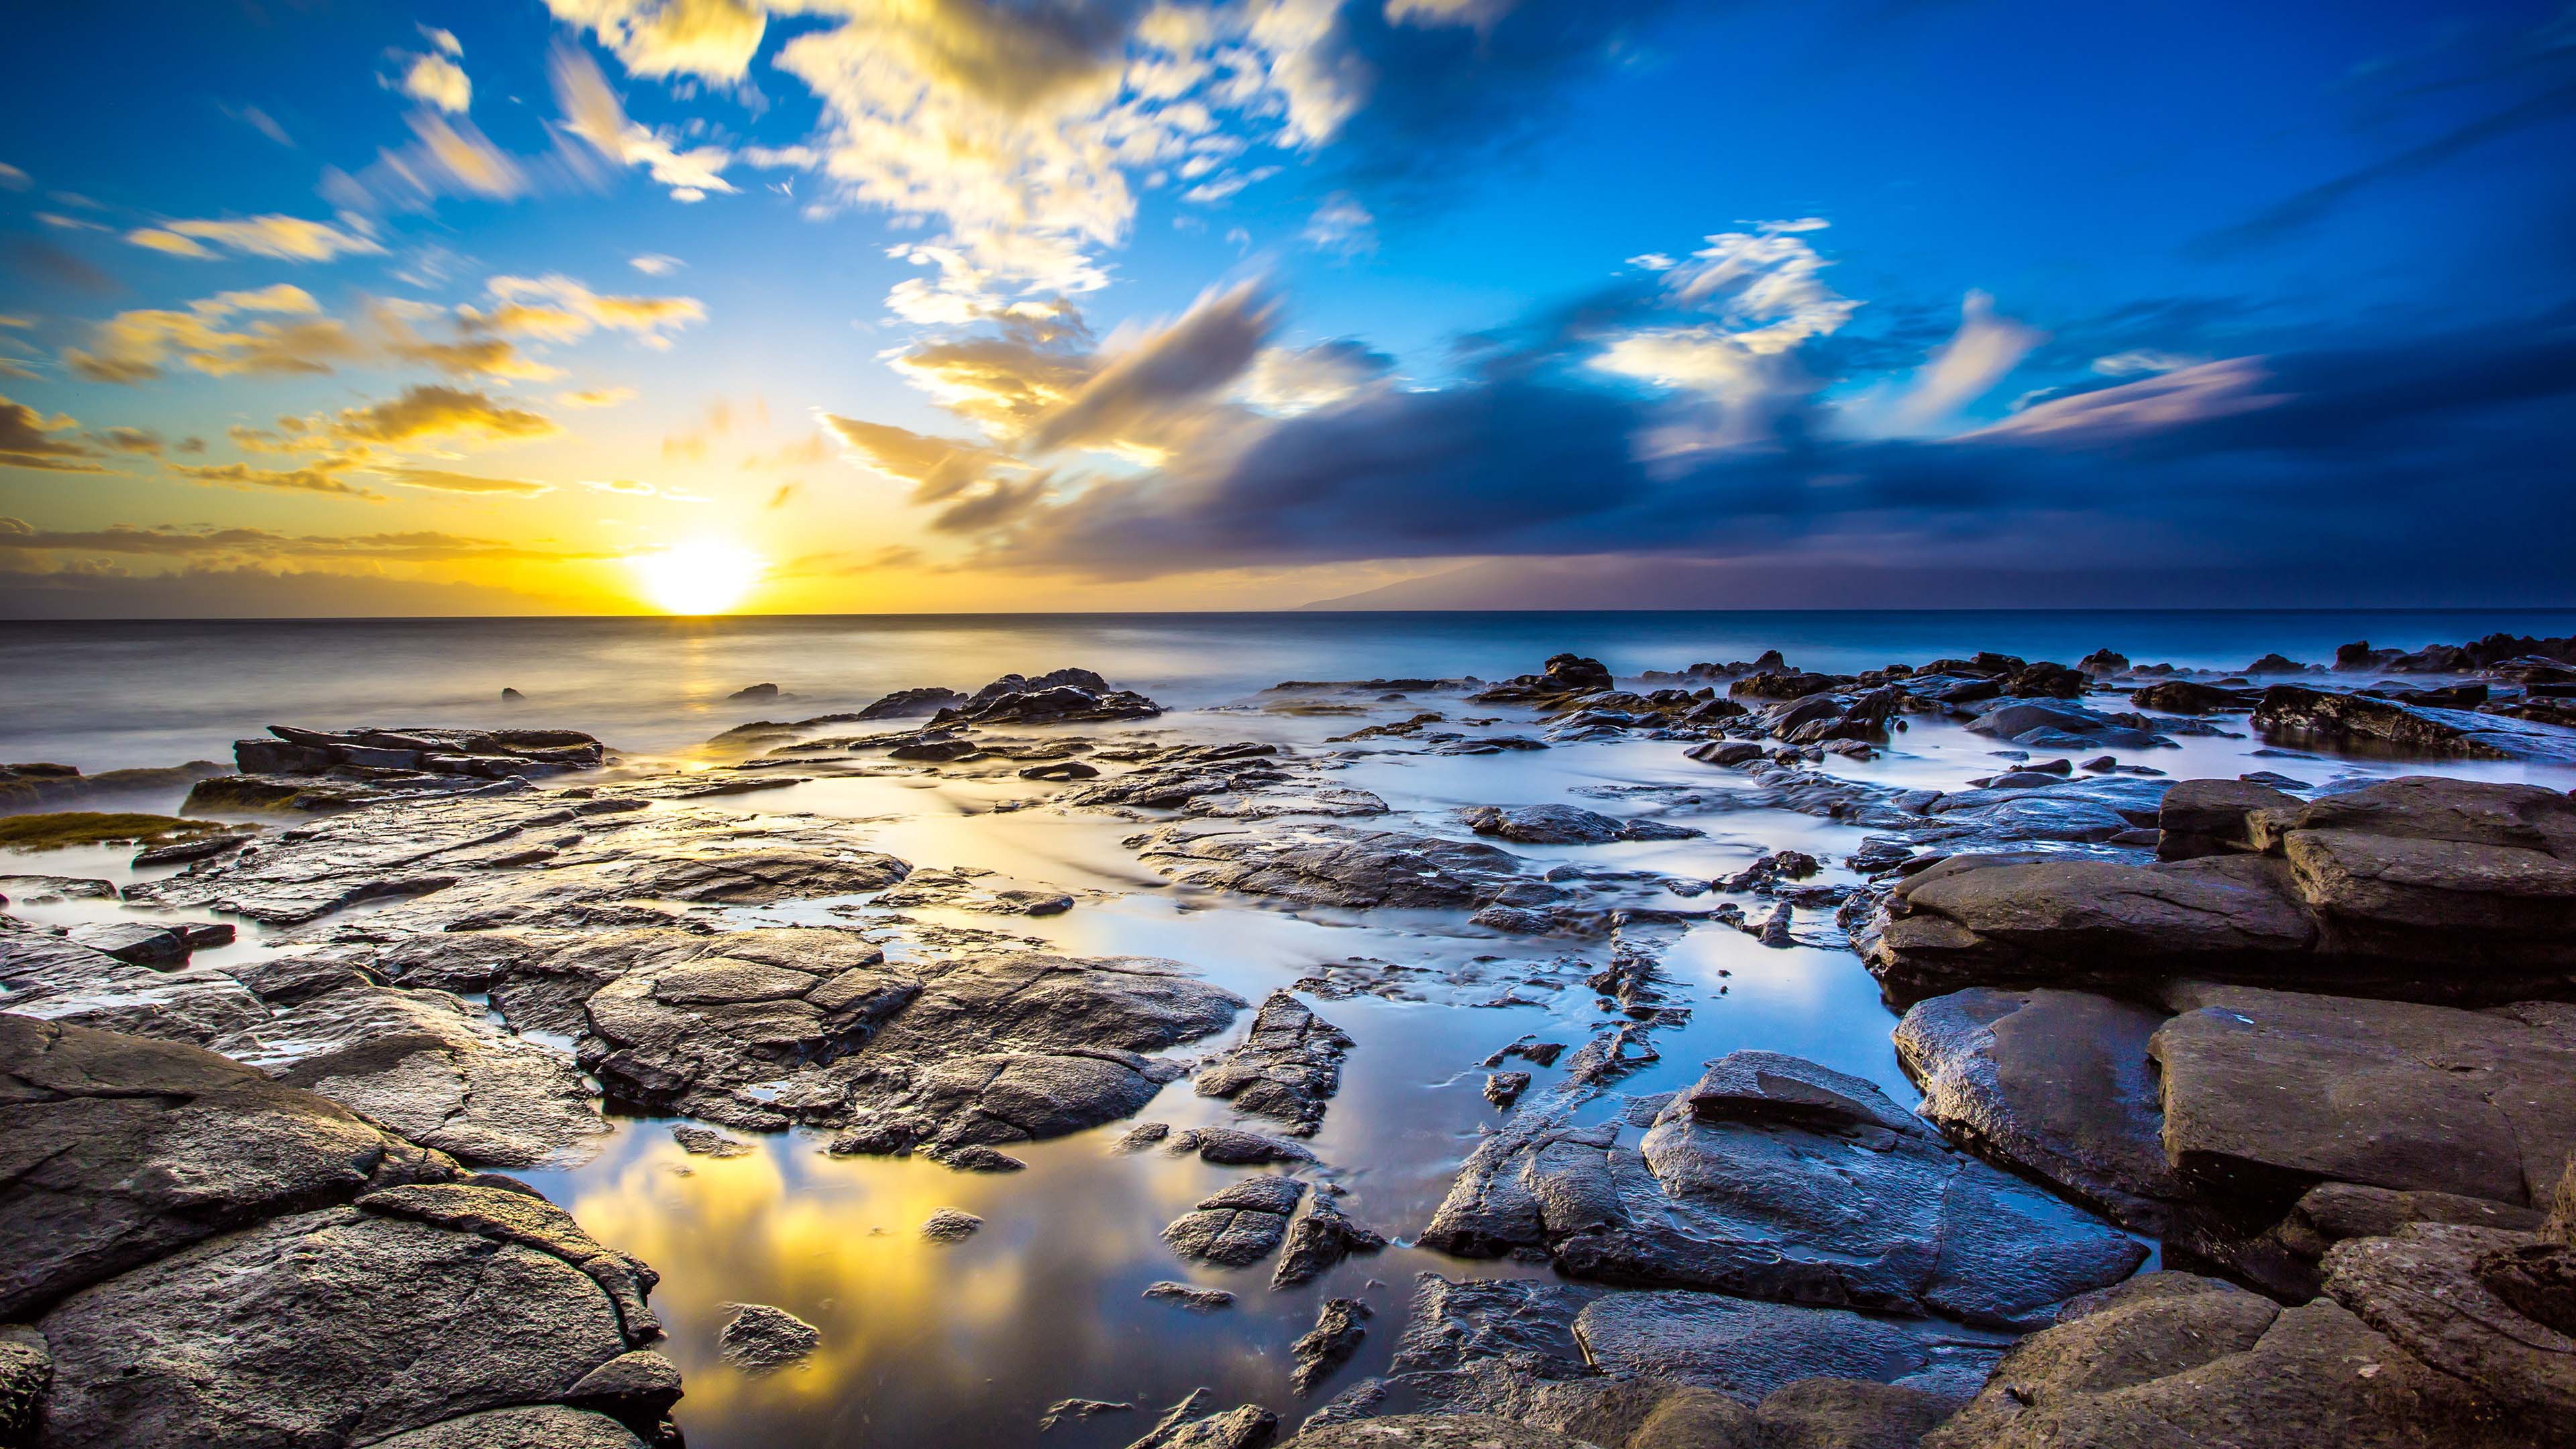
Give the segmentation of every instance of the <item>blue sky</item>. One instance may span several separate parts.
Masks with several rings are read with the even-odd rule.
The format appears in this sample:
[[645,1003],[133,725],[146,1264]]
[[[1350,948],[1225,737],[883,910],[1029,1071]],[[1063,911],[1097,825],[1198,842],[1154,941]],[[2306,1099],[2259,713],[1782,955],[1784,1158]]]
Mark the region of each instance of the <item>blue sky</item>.
[[453,4],[215,2],[47,7],[18,18],[0,137],[0,613],[520,612],[671,607],[674,572],[726,573],[731,607],[791,610],[1263,606],[1345,596],[1461,604],[1545,603],[1533,580],[1643,605],[2566,603],[2576,408],[2576,12],[2561,4],[2051,6],[1955,0],[1600,5],[1558,0],[911,0],[538,0]]

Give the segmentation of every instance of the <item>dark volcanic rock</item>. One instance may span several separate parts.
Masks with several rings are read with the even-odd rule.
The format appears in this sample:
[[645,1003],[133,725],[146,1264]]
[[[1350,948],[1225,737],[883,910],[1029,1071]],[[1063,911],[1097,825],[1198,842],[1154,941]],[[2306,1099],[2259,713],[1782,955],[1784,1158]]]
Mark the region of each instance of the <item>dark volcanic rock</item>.
[[234,977],[202,966],[163,970],[129,963],[64,938],[33,930],[0,930],[0,1011],[103,1030],[120,1031],[167,1040],[203,1044],[268,1019],[268,1009]]
[[1422,1245],[1472,1256],[1541,1246],[1569,1276],[1619,1283],[1702,1288],[1800,1303],[1940,1314],[1998,1326],[2029,1325],[2069,1296],[2125,1277],[2145,1254],[2136,1244],[2018,1180],[1945,1147],[1934,1132],[1866,1082],[1772,1052],[1738,1052],[1710,1064],[1702,1080],[1664,1105],[1638,1148],[1620,1145],[1618,1123],[1576,1128],[1520,1118],[1478,1147],[1420,1238]]
[[1207,1198],[1163,1229],[1163,1240],[1179,1255],[1228,1267],[1241,1267],[1260,1260],[1280,1245],[1288,1230],[1289,1217],[1306,1191],[1305,1183],[1282,1176],[1249,1176]]
[[991,682],[961,704],[938,710],[933,717],[935,723],[993,724],[998,723],[1036,724],[1107,721],[1148,717],[1162,713],[1161,706],[1141,694],[1113,688],[1093,671],[1067,667],[1031,679],[1013,673]]
[[1165,1413],[1148,1433],[1131,1444],[1127,1449],[1262,1449],[1273,1442],[1278,1426],[1277,1415],[1255,1404],[1213,1413],[1214,1395],[1207,1389],[1198,1389]]
[[807,1358],[821,1343],[820,1330],[784,1310],[761,1304],[730,1304],[730,1315],[718,1332],[718,1345],[725,1360],[753,1374],[772,1372]]
[[1292,1391],[1301,1396],[1310,1393],[1314,1386],[1348,1361],[1365,1335],[1364,1320],[1371,1315],[1368,1306],[1358,1299],[1328,1298],[1320,1309],[1316,1325],[1293,1343]]
[[1653,821],[1625,821],[1578,807],[1561,805],[1529,805],[1512,807],[1484,806],[1461,812],[1464,821],[1474,833],[1526,844],[1595,844],[1626,840],[1668,840],[1698,836],[1699,830]]
[[2326,1299],[2289,1309],[2221,1282],[2160,1271],[2072,1304],[2058,1325],[2023,1341],[2008,1354],[1975,1402],[1922,1439],[1923,1449],[2032,1449],[2061,1445],[2227,1445],[2247,1449],[2437,1449],[2505,1449],[2535,1442],[2500,1422],[2496,1408],[2457,1381],[2424,1367],[2350,1312]]
[[2057,1187],[2073,1199],[2134,1229],[2161,1232],[2167,1212],[2183,1191],[2161,1148],[2162,1113],[2149,1045],[2165,1013],[2099,996],[2046,989],[2010,992],[1978,988],[1924,1001],[1908,1011],[1894,1033],[1900,1061],[1926,1095],[1917,1111],[1984,1158]]
[[1143,1292],[1142,1297],[1161,1302],[1167,1302],[1198,1312],[1213,1312],[1229,1306],[1234,1302],[1235,1295],[1224,1290],[1205,1288],[1190,1284],[1165,1280],[1149,1285]]
[[857,720],[930,716],[941,710],[964,704],[968,697],[954,690],[938,687],[922,687],[896,691],[880,698],[857,713]]
[[1244,1039],[1200,1071],[1194,1087],[1200,1095],[1231,1100],[1238,1109],[1285,1120],[1310,1133],[1321,1121],[1328,1101],[1338,1089],[1341,1061],[1354,1044],[1349,1036],[1325,1021],[1284,989],[1265,998]]
[[[2143,866],[2104,861],[1954,856],[1899,883],[1859,944],[1890,996],[1905,1002],[1968,985],[2093,984],[2151,993],[2163,980],[2202,977],[2430,1000],[2500,1001],[2565,994],[2576,957],[2576,801],[2539,787],[2408,777],[2304,803],[2254,786],[2175,786],[2170,852],[2235,851]],[[2224,816],[2236,804],[2247,806],[2232,829]]]
[[1368,831],[1327,824],[1256,832],[1200,831],[1165,826],[1131,841],[1141,857],[1189,883],[1277,897],[1304,904],[1362,908],[1381,907],[1474,909],[1487,904],[1540,905],[1556,898],[1555,888],[1522,872],[1519,858],[1494,846],[1394,831]]
[[2576,764],[2576,729],[2484,713],[2421,707],[2362,695],[2329,692],[2296,685],[2275,685],[2265,691],[2251,721],[2270,740],[2292,743],[2321,743],[2340,747],[2369,746],[2409,753],[2487,759],[2522,759]]
[[1387,1246],[1387,1237],[1347,1217],[1329,1195],[1317,1194],[1310,1198],[1306,1211],[1292,1222],[1271,1285],[1274,1290],[1296,1286],[1311,1280],[1353,1253],[1374,1253]]

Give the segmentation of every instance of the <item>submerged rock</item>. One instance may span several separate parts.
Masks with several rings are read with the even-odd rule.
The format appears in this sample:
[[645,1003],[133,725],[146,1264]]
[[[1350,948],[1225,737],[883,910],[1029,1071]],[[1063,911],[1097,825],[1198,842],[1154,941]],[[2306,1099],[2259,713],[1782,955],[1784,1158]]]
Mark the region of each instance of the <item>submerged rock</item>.
[[1211,1412],[1216,1397],[1208,1389],[1198,1389],[1167,1411],[1147,1434],[1131,1443],[1127,1449],[1263,1449],[1274,1440],[1279,1422],[1275,1413],[1254,1404],[1220,1412]]
[[1328,1298],[1321,1307],[1315,1325],[1292,1344],[1293,1369],[1291,1379],[1292,1392],[1302,1397],[1350,1359],[1365,1335],[1364,1323],[1371,1311],[1360,1299]]
[[1692,1287],[1800,1303],[1951,1316],[1973,1323],[2029,1327],[2060,1301],[2126,1276],[2144,1257],[2144,1248],[2018,1180],[1946,1147],[1932,1131],[1865,1081],[1774,1053],[1744,1051],[1712,1062],[1699,1083],[1664,1104],[1638,1147],[1623,1145],[1618,1122],[1582,1128],[1520,1119],[1479,1145],[1419,1240],[1425,1246],[1478,1257],[1538,1247],[1568,1276],[1612,1283]]
[[821,1344],[820,1330],[784,1310],[769,1305],[740,1303],[723,1305],[730,1315],[718,1331],[719,1350],[727,1361],[753,1374],[772,1372],[805,1359]]
[[1289,1219],[1307,1188],[1303,1182],[1280,1176],[1248,1177],[1198,1203],[1195,1208],[1163,1228],[1162,1239],[1179,1255],[1228,1267],[1243,1267],[1266,1257],[1286,1236]]

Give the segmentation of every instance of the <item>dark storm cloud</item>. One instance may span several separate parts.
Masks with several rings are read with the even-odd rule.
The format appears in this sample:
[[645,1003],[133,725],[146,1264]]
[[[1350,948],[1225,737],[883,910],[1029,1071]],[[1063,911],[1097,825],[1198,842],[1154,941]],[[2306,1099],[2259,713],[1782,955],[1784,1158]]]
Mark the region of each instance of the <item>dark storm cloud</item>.
[[1556,554],[1701,554],[1865,548],[1878,563],[1924,568],[2015,553],[2031,560],[2217,560],[2242,569],[2341,557],[2345,569],[2408,566],[2431,552],[2481,550],[2500,567],[2548,568],[2576,527],[2567,461],[2576,451],[2576,321],[2562,315],[2535,326],[2215,363],[2057,398],[1961,438],[1866,440],[1790,434],[1774,445],[1639,460],[1674,418],[1673,405],[1590,386],[1563,372],[1388,394],[1285,420],[1204,477],[1166,472],[1098,484],[1060,503],[1022,509],[1013,532],[993,543],[993,560],[1131,578],[1203,568],[1371,559]]

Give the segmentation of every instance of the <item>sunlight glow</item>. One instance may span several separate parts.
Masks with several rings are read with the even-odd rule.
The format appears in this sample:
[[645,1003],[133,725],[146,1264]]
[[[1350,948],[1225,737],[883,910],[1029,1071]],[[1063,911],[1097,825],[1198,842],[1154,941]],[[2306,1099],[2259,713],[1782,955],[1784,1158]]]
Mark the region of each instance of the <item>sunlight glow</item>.
[[731,539],[697,538],[625,560],[639,579],[644,598],[657,608],[674,615],[704,615],[725,613],[737,606],[762,580],[767,564],[761,556]]

